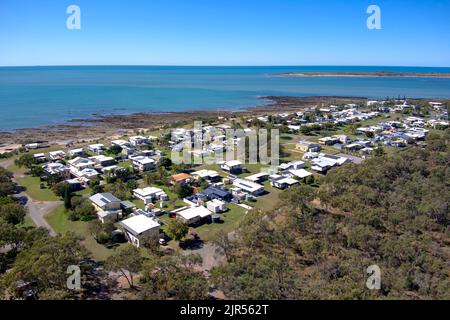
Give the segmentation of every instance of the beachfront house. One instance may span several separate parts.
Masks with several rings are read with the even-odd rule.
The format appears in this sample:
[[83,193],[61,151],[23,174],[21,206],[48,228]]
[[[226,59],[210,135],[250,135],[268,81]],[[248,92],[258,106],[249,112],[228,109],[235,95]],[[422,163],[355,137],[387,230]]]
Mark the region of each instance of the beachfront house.
[[159,238],[159,234],[160,224],[153,219],[142,214],[138,214],[131,217],[120,222],[120,225],[124,231],[125,236],[130,243],[137,247],[140,247],[153,242],[156,243]]

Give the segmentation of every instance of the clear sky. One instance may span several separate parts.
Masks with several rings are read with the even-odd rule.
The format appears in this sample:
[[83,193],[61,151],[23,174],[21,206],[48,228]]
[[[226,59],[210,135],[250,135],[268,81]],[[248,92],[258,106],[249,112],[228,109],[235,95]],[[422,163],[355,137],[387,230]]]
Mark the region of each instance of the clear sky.
[[[260,65],[351,65],[450,66],[450,0],[249,0],[0,0],[0,66],[30,65]],[[366,27],[367,7],[372,4],[379,5],[382,13],[382,30],[370,30]],[[67,6],[77,4],[81,9],[81,30],[68,30],[66,26]]]

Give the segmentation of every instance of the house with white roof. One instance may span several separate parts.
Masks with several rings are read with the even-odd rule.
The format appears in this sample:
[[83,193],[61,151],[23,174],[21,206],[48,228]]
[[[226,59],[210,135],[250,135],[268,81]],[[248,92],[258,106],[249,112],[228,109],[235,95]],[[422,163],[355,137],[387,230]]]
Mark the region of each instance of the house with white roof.
[[96,154],[102,154],[106,149],[104,145],[102,144],[92,144],[87,146],[87,150],[92,152]]
[[226,161],[221,163],[220,165],[222,170],[229,171],[227,172],[234,173],[238,173],[242,171],[242,162],[238,160],[233,160],[229,161]]
[[133,157],[131,158],[133,167],[140,171],[147,171],[154,170],[156,167],[156,161],[153,159],[149,157],[143,156],[136,156],[138,157]]
[[58,151],[49,152],[49,157],[51,161],[55,161],[62,160],[66,157],[66,153],[64,151],[60,150]]
[[260,183],[268,179],[269,175],[269,173],[267,172],[262,172],[249,176],[245,177],[245,179],[256,183]]
[[262,195],[265,191],[264,186],[254,182],[244,179],[235,179],[233,182],[233,186],[242,190],[249,194],[256,196]]
[[288,163],[284,163],[278,166],[278,171],[281,172],[285,172],[291,170],[296,170],[301,169],[305,167],[305,162],[298,160],[297,161],[293,161]]
[[70,177],[70,171],[69,167],[66,166],[61,163],[49,163],[43,166],[44,172],[47,175],[55,177],[58,177],[62,179],[69,179]]
[[101,167],[107,167],[116,164],[116,160],[114,158],[107,156],[101,155],[97,155],[99,156],[95,156],[88,158],[91,160],[95,163],[96,166]]
[[298,169],[296,170],[289,170],[288,172],[288,176],[292,177],[290,178],[295,177],[301,179],[305,179],[306,177],[314,175],[312,173],[304,169]]
[[34,160],[39,163],[46,162],[47,160],[44,153],[37,153],[33,155]]
[[82,148],[78,148],[76,149],[72,149],[68,151],[68,154],[72,157],[76,157],[84,155],[84,150]]
[[207,220],[211,219],[212,212],[203,206],[193,206],[186,209],[181,210],[176,212],[177,218],[179,219],[188,225],[195,225]]
[[296,144],[296,149],[305,152],[315,152],[320,151],[321,147],[320,144],[308,141],[302,140]]
[[205,170],[201,170],[191,173],[191,175],[196,179],[204,179],[209,182],[214,182],[219,181],[221,177],[218,172],[214,170],[210,170],[204,169]]
[[159,238],[159,234],[160,224],[153,219],[144,215],[138,214],[140,215],[134,215],[131,217],[120,222],[120,226],[124,229],[125,236],[130,243],[137,247],[140,247],[146,244],[153,242],[157,242]]
[[147,187],[142,189],[141,188],[135,189],[133,191],[133,195],[137,198],[143,200],[145,205],[146,204],[152,203],[153,201],[160,200],[167,200],[168,198],[166,193],[162,189],[155,187]]
[[130,143],[131,145],[136,147],[137,146],[149,143],[149,138],[147,137],[141,136],[137,135],[139,136],[133,136],[129,138]]
[[92,160],[84,158],[78,157],[75,158],[67,162],[72,171],[72,169],[74,169],[78,171],[80,171],[87,168],[94,169],[95,164]]
[[277,179],[271,180],[271,186],[275,187],[276,188],[281,189],[283,190],[291,187],[299,183],[299,181],[295,179],[287,177],[282,176],[282,177]]
[[107,221],[117,221],[118,217],[121,212],[121,200],[116,197],[110,193],[99,193],[90,197],[89,199],[96,210],[99,219],[103,224]]
[[225,202],[218,199],[214,199],[206,203],[206,205],[207,209],[214,213],[219,213],[227,211],[228,209]]

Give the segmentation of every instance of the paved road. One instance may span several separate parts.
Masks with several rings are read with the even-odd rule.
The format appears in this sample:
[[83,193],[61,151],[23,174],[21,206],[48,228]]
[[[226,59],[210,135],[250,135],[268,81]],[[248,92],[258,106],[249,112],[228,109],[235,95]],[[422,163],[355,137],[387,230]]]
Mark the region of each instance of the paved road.
[[[53,201],[49,202],[37,201],[33,199],[24,192],[22,192],[14,196],[21,199],[25,204],[26,209],[27,207],[29,217],[32,219],[36,226],[46,228],[51,236],[56,236],[56,233],[47,222],[44,217],[45,215],[53,210],[63,203],[60,201]],[[12,159],[5,160],[7,161],[0,162],[0,166],[5,168],[9,166],[13,163]]]

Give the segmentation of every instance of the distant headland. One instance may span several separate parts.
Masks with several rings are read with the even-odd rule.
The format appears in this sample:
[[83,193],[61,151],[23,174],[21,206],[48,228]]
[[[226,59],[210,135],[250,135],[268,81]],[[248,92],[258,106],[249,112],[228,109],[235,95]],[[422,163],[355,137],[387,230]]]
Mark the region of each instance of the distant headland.
[[408,77],[431,78],[450,78],[450,73],[414,73],[400,72],[378,71],[371,72],[295,72],[274,74],[274,76],[297,77]]

